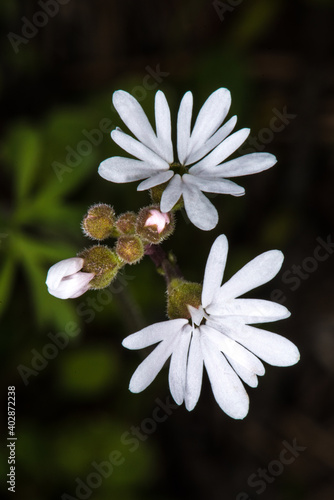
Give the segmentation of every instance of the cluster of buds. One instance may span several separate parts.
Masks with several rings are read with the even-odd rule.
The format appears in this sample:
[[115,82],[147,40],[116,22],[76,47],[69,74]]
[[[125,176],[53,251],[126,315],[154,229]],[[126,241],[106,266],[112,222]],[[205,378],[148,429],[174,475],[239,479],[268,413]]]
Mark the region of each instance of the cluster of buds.
[[[86,249],[79,253],[77,257],[64,260],[52,266],[49,270],[46,282],[49,292],[56,297],[64,299],[78,297],[90,289],[99,289],[107,287],[116,277],[120,269],[127,264],[136,264],[142,259],[148,247],[159,244],[173,233],[175,225],[173,212],[162,213],[157,205],[151,205],[140,210],[138,214],[131,212],[127,212],[116,217],[113,207],[106,204],[96,204],[89,209],[82,222],[82,229],[85,235],[91,239],[97,240],[98,244]],[[115,238],[116,242],[113,249],[99,243],[109,238]]]

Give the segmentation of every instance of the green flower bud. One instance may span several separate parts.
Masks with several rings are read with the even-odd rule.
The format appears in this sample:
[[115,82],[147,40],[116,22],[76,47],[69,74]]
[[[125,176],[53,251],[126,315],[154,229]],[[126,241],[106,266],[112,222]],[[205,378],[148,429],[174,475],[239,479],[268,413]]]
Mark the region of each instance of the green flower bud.
[[169,319],[184,318],[189,320],[191,316],[187,306],[188,305],[198,308],[201,306],[201,301],[202,285],[197,283],[189,282],[179,278],[173,278],[170,283],[167,291],[168,295],[167,312]]
[[106,204],[98,204],[93,206],[89,209],[82,222],[82,228],[86,236],[98,240],[104,240],[112,235],[115,223],[115,214],[114,209],[110,206]]
[[137,263],[141,260],[144,255],[144,246],[142,241],[139,236],[133,235],[125,235],[119,237],[116,244],[116,251],[119,258],[123,261],[129,264],[133,264]]
[[154,244],[158,244],[172,234],[175,227],[174,216],[171,212],[165,213],[161,212],[158,206],[149,206],[141,209],[138,215],[136,225],[136,231],[138,235],[140,235],[143,240]]
[[127,212],[119,216],[116,222],[116,227],[120,234],[133,234],[135,233],[135,229],[137,216],[134,212]]
[[114,250],[112,250],[106,246],[98,245],[87,249],[80,253],[78,256],[84,259],[84,265],[82,269],[83,272],[94,273],[95,277],[90,282],[90,288],[99,289],[107,287],[116,276],[120,268],[124,265],[123,261],[119,258]]

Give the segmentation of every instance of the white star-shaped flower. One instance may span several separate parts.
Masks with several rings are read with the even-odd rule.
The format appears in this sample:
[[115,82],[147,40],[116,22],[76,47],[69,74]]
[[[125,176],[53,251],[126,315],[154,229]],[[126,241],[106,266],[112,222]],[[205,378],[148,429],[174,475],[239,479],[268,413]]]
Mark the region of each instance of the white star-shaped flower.
[[137,139],[125,133],[119,128],[112,131],[111,136],[116,143],[135,158],[113,157],[102,162],[99,167],[99,174],[108,181],[122,183],[142,180],[137,189],[140,191],[149,189],[164,183],[168,183],[162,195],[160,206],[162,212],[169,212],[182,196],[186,212],[191,222],[200,229],[212,230],[218,224],[218,212],[203,192],[226,194],[240,196],[245,193],[245,189],[228,179],[260,172],[273,166],[276,162],[275,156],[268,153],[251,153],[229,161],[224,161],[237,150],[248,137],[250,130],[245,128],[231,134],[237,121],[236,115],[222,125],[230,107],[231,97],[229,90],[221,88],[211,94],[202,107],[191,130],[193,97],[190,91],[185,94],[180,104],[177,119],[177,160],[174,159],[173,146],[171,136],[171,114],[164,92],[158,91],[155,97],[155,133],[141,106],[133,96],[122,90],[116,91],[113,96],[113,104],[124,123]]
[[259,358],[274,366],[291,366],[299,361],[299,351],[292,342],[279,335],[250,325],[280,320],[290,316],[290,312],[282,305],[270,301],[238,297],[272,279],[280,270],[283,260],[282,252],[274,250],[263,253],[248,263],[229,280],[221,286],[227,256],[228,244],[225,236],[221,235],[216,240],[211,249],[206,266],[201,298],[202,305],[198,308],[188,306],[192,321],[182,318],[174,319],[155,324],[131,335],[123,340],[123,345],[130,349],[140,349],[160,342],[138,367],[131,378],[129,389],[135,393],[142,391],[151,383],[170,356],[169,379],[170,392],[178,405],[184,403],[187,409],[192,410],[196,405],[200,395],[204,365],[208,374],[215,399],[224,412],[234,419],[242,419],[248,414],[249,399],[242,381],[252,387],[256,387],[258,383],[257,376],[265,374],[265,368]]
[[84,264],[84,259],[77,257],[63,260],[57,263],[50,268],[47,275],[46,284],[50,294],[58,298],[65,299],[78,297],[85,293],[90,287],[90,282],[96,274],[83,272],[81,270]]

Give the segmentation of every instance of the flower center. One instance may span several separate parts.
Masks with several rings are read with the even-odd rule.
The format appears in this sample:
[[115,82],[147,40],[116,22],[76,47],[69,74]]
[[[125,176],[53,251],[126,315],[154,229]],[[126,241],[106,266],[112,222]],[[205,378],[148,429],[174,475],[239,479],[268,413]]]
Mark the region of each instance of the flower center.
[[178,174],[182,176],[183,174],[187,173],[189,169],[185,166],[180,164],[181,163],[175,162],[171,164],[170,163],[170,168],[176,173],[174,174]]

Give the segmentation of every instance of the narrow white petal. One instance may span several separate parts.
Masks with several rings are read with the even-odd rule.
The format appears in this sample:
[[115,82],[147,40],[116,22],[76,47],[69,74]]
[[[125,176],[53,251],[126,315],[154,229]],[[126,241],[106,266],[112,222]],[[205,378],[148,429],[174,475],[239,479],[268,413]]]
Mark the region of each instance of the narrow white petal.
[[233,130],[235,126],[238,118],[234,116],[229,120],[212,135],[204,144],[200,145],[194,145],[190,153],[187,158],[187,165],[194,163],[202,158],[211,151],[227,137]]
[[[248,136],[250,132],[250,129],[244,128],[234,133],[228,137],[222,142],[209,154],[201,160],[195,165],[191,169],[191,173],[198,175],[204,175],[207,169],[211,167],[217,166],[238,149]],[[219,169],[216,171],[219,172]]]
[[275,277],[281,268],[284,258],[284,256],[282,252],[278,250],[272,250],[263,253],[250,261],[244,266],[222,286],[217,299],[221,303],[231,298],[238,297],[251,290],[266,283]]
[[47,286],[53,289],[57,287],[63,278],[76,273],[82,269],[84,262],[83,258],[74,257],[76,258],[69,258],[61,261],[53,265],[49,270],[47,274],[46,283]]
[[192,329],[188,323],[182,330],[178,339],[177,344],[172,354],[170,363],[169,374],[169,384],[171,393],[173,398],[178,405],[182,404],[185,394],[186,375],[187,367],[187,361],[190,341],[192,332]]
[[165,363],[172,353],[177,344],[180,333],[180,331],[175,331],[168,339],[164,339],[147,357],[138,367],[135,371],[130,381],[129,390],[134,393],[140,392],[147,388],[155,378],[159,372],[163,367]]
[[189,142],[190,137],[191,123],[193,104],[193,95],[189,90],[183,97],[181,101],[178,113],[177,122],[177,148],[179,163],[184,164],[186,160]]
[[170,211],[178,201],[182,194],[182,180],[180,174],[175,174],[167,186],[162,195],[160,203],[160,208],[162,212],[166,213]]
[[151,188],[161,184],[170,180],[172,176],[173,177],[174,173],[172,170],[168,170],[170,171],[162,172],[155,174],[151,177],[140,183],[137,188],[137,191],[143,191]]
[[184,184],[183,191],[183,197],[185,210],[191,222],[200,229],[208,231],[214,228],[218,222],[218,213],[216,209],[210,201],[197,187]]
[[157,135],[158,139],[161,149],[161,156],[169,163],[173,163],[173,148],[171,136],[171,118],[169,106],[165,96],[163,92],[159,90],[156,94],[155,99],[155,116]]
[[186,160],[186,164],[190,163],[188,157],[194,148],[198,149],[198,145],[204,145],[207,140],[214,134],[225,118],[229,110],[231,103],[231,95],[229,90],[225,88],[220,88],[211,94],[205,102],[200,110],[193,129],[189,142],[187,159]]
[[185,405],[187,410],[190,411],[195,407],[198,401],[200,394],[202,385],[203,371],[203,359],[200,341],[200,336],[199,329],[194,329],[193,336],[190,345],[188,360],[185,393]]
[[192,321],[195,325],[199,326],[201,323],[205,315],[204,312],[203,308],[201,306],[197,308],[188,304],[187,303],[187,307],[189,312],[191,316]]
[[160,153],[157,143],[157,138],[149,121],[142,107],[134,97],[125,91],[120,90],[113,93],[113,104],[119,115],[130,131],[144,144],[158,154]]
[[260,299],[233,299],[225,302],[218,301],[209,305],[206,309],[209,314],[215,316],[233,316],[238,317],[245,323],[249,324],[262,323],[276,321],[289,317],[290,313],[286,307],[278,303]]
[[224,356],[219,351],[215,345],[204,335],[200,337],[204,362],[210,381],[213,393],[216,400],[219,405],[224,412],[231,417],[237,419],[242,419],[247,415],[249,407],[249,398],[242,383],[237,375]]
[[217,178],[209,179],[203,177],[199,177],[194,175],[184,174],[183,176],[183,180],[185,183],[196,187],[202,191],[206,192],[224,194],[229,194],[235,196],[241,196],[245,194],[244,188],[231,181],[224,179]]
[[185,319],[181,318],[157,323],[149,326],[135,333],[130,335],[123,340],[122,343],[123,346],[129,349],[141,349],[149,346],[168,338],[181,329],[185,325],[189,322]]
[[268,364],[281,367],[294,365],[300,360],[300,354],[297,347],[291,341],[280,335],[264,330],[255,327],[242,324],[239,320],[227,320],[224,324],[224,333],[244,346]]
[[218,292],[223,278],[226,262],[228,250],[228,242],[225,235],[219,235],[216,239],[211,248],[206,264],[203,283],[202,296],[202,305],[205,309],[211,302],[214,295]]
[[163,170],[169,169],[169,164],[157,154],[140,142],[130,136],[119,130],[112,130],[111,136],[115,143],[119,145],[123,149],[135,157],[151,165],[160,170],[165,169]]
[[219,176],[226,177],[235,177],[240,176],[249,175],[261,172],[270,168],[278,162],[275,156],[269,153],[251,153],[229,161],[219,166]]
[[156,168],[149,164],[142,161],[120,157],[112,157],[101,162],[98,172],[101,177],[109,181],[116,183],[124,183],[136,181],[151,177],[156,173],[160,173]]
[[61,299],[70,299],[76,298],[82,295],[90,288],[89,283],[95,277],[94,273],[89,273],[77,272],[77,273],[62,279],[56,288],[48,288],[49,293],[54,296]]

